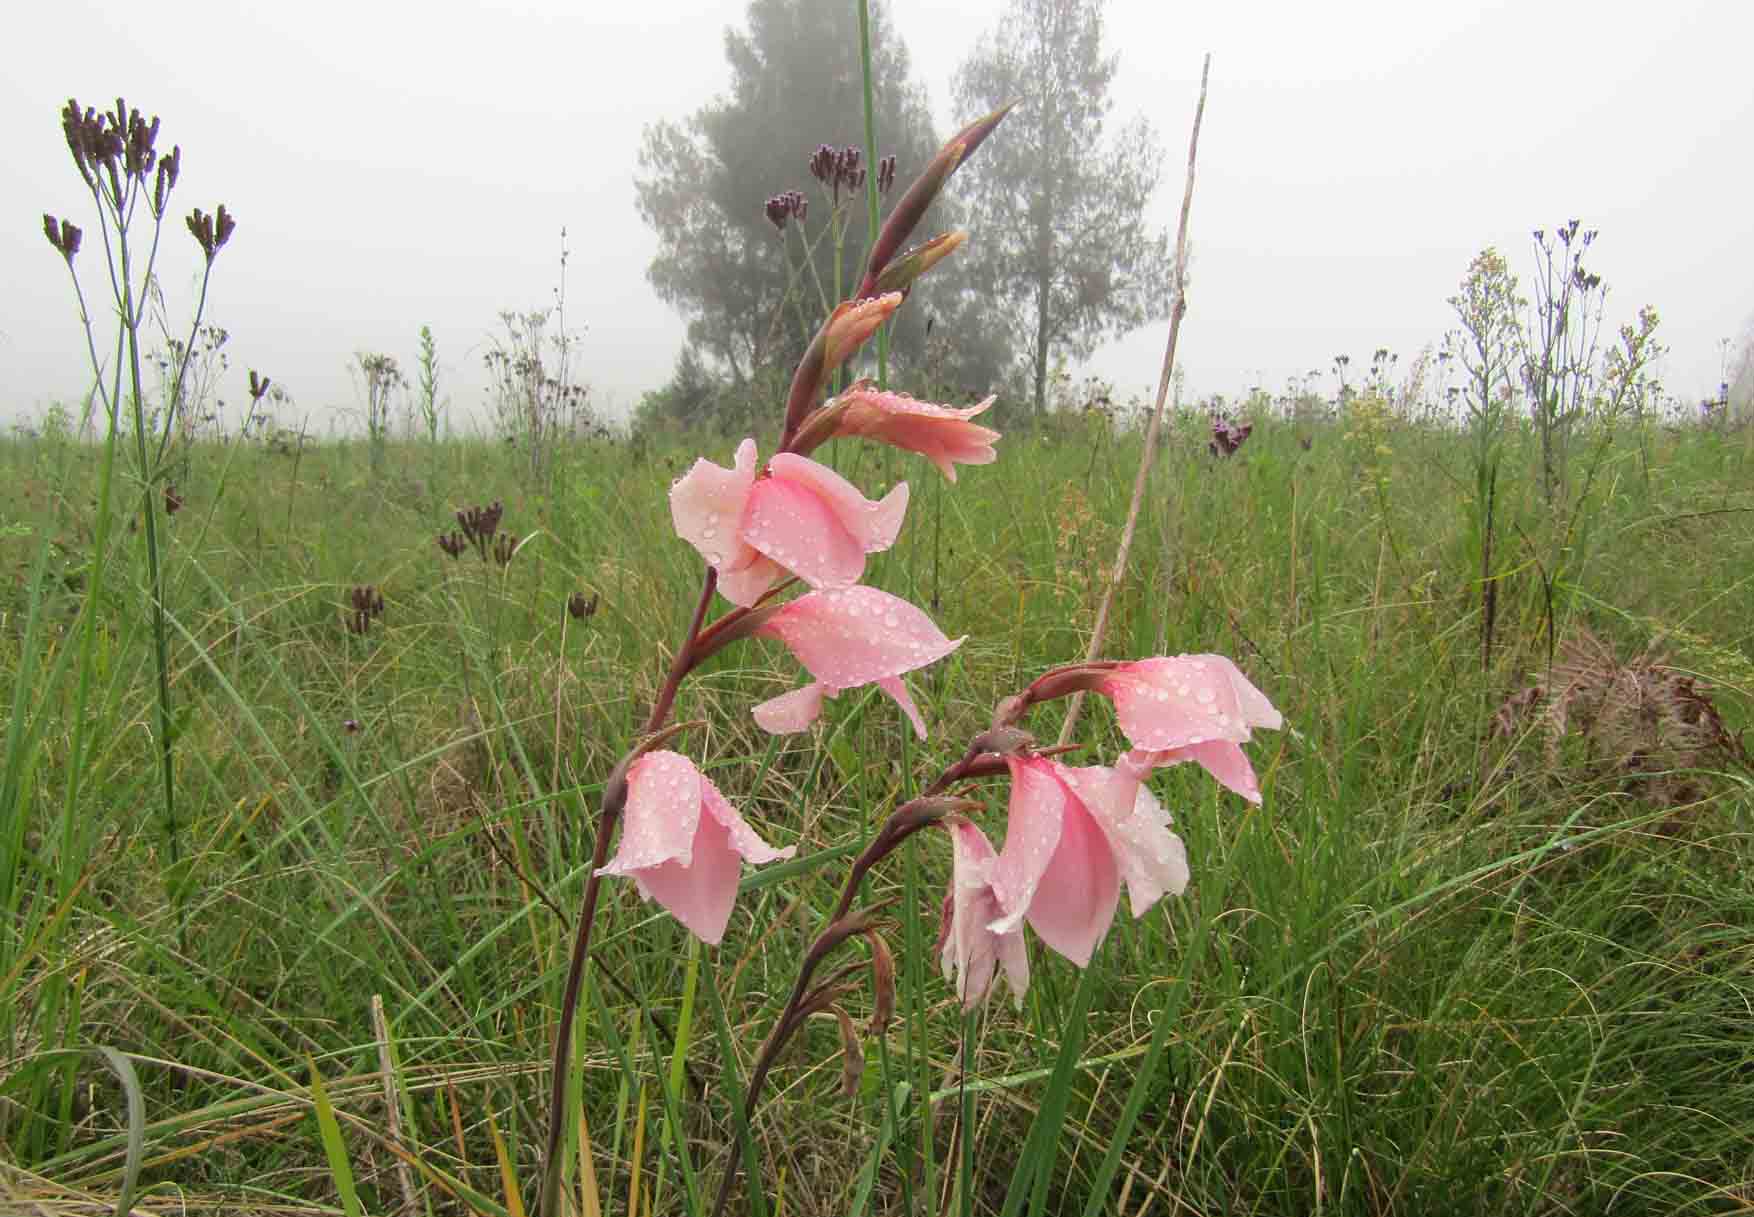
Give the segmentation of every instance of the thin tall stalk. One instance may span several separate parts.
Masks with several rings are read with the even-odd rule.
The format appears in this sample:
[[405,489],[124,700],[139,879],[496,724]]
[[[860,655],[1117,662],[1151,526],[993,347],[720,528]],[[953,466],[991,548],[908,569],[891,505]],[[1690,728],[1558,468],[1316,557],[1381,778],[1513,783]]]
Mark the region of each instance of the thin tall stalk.
[[[558,1214],[566,1088],[573,1031],[601,888],[601,872],[608,860],[608,851],[622,807],[613,790],[618,773],[606,787],[596,827],[590,868],[586,880],[562,1002],[551,1065],[550,1118],[545,1151],[543,1184],[536,1212],[540,1215]],[[708,566],[691,622],[640,735],[647,742],[663,727],[673,707],[675,695],[693,663],[705,618],[717,586],[717,570]]]
[[[1086,662],[1096,660],[1102,652],[1113,601],[1124,578],[1146,488],[1154,461],[1159,431],[1172,378],[1181,322],[1186,310],[1186,272],[1187,238],[1194,185],[1198,140],[1206,102],[1211,56],[1208,52],[1204,59],[1199,96],[1193,121],[1173,266],[1173,291],[1168,338],[1153,410],[1150,418],[1125,524],[1085,656]],[[1077,725],[1085,695],[1082,691],[1072,697],[1057,741],[1062,746],[1069,741]]]

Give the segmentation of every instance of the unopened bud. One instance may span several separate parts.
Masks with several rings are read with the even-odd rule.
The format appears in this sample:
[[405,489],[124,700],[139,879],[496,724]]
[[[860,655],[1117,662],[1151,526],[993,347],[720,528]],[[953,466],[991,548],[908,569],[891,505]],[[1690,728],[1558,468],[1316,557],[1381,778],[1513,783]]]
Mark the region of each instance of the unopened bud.
[[896,999],[896,969],[893,955],[881,935],[873,931],[866,935],[872,958],[873,1006],[870,1029],[874,1036],[882,1036],[893,1021]]
[[971,748],[979,752],[1013,755],[1031,748],[1035,743],[1035,737],[1028,732],[1012,725],[1000,725],[980,734],[971,741]]
[[918,278],[958,249],[967,239],[967,233],[962,230],[941,235],[900,255],[884,267],[877,280],[878,290],[885,292],[897,291],[906,292]]
[[830,1007],[839,1025],[842,1041],[843,1062],[842,1095],[850,1099],[858,1094],[863,1077],[865,1060],[857,1031],[848,1013],[839,1004]]

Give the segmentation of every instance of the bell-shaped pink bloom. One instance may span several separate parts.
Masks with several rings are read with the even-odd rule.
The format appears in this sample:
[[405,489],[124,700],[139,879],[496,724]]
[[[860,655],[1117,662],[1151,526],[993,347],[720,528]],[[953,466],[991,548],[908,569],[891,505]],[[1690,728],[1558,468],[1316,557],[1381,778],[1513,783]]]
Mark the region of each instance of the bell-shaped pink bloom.
[[672,487],[670,497],[675,528],[719,574],[719,590],[729,601],[747,608],[790,572],[814,588],[849,588],[863,575],[866,555],[889,548],[899,532],[909,496],[906,482],[898,485],[880,501],[867,500],[851,483],[823,465],[794,454],[780,453],[758,477],[756,443],[747,438],[739,447],[731,470],[700,458]]
[[996,933],[1008,933],[1025,919],[1048,946],[1083,968],[1112,923],[1119,897],[1120,873],[1113,848],[1100,822],[1066,784],[1061,767],[1046,758],[1015,756],[1006,759],[1012,778],[1005,843],[993,869],[993,887],[1004,914],[989,927]]
[[1140,762],[1138,753],[1125,754],[1115,766],[1057,767],[1070,793],[1095,817],[1114,853],[1120,877],[1127,888],[1131,913],[1138,919],[1165,895],[1180,895],[1186,888],[1190,876],[1185,845],[1170,829],[1171,818],[1144,783],[1152,766]]
[[735,900],[742,861],[759,864],[791,857],[796,847],[775,849],[767,845],[710,781],[684,755],[662,750],[648,753],[630,766],[622,833],[616,856],[598,874],[631,876],[643,897],[657,901],[702,941],[714,946],[721,941]]
[[941,963],[946,980],[955,982],[964,1008],[974,1009],[985,997],[1001,965],[1015,1004],[1020,1008],[1029,978],[1027,951],[1020,925],[1000,934],[990,927],[1004,915],[990,880],[997,859],[992,845],[978,827],[960,816],[943,821],[953,838],[952,884],[944,897],[939,946]]
[[1253,770],[1239,745],[1251,739],[1253,728],[1280,729],[1282,715],[1227,657],[1211,654],[1153,658],[1122,664],[1105,673],[1095,687],[1114,701],[1120,726],[1142,755],[1138,759],[1153,766],[1193,761],[1202,765],[1218,781],[1257,804],[1261,799]]
[[902,394],[855,385],[835,403],[840,408],[834,434],[865,437],[923,455],[953,483],[956,479],[955,464],[984,465],[997,460],[993,445],[1000,433],[970,421],[993,405],[994,396],[967,408],[955,408],[921,401]]
[[782,605],[753,633],[781,641],[813,676],[815,682],[754,707],[757,724],[773,734],[803,730],[819,716],[823,700],[847,689],[875,683],[901,706],[922,739],[926,725],[899,677],[954,652],[963,639],[949,640],[922,610],[902,599],[870,587],[858,586],[810,593]]
[[1082,968],[1112,923],[1121,884],[1125,883],[1133,916],[1140,917],[1164,895],[1183,892],[1190,876],[1183,842],[1169,830],[1170,819],[1142,782],[1150,767],[1127,758],[1115,767],[1067,767],[1047,758],[1020,756],[1007,759],[1012,781],[1005,845],[993,869],[993,887],[1004,913],[990,928],[1004,933],[1025,919],[1049,946]]

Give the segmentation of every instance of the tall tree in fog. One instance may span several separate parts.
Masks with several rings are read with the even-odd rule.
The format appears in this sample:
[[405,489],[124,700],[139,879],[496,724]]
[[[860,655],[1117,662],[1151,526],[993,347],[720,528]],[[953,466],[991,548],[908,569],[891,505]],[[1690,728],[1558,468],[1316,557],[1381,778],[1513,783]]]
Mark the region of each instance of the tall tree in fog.
[[[647,272],[659,295],[687,319],[689,343],[738,382],[761,369],[794,361],[823,313],[815,276],[805,272],[791,284],[802,296],[804,321],[788,298],[787,256],[801,269],[803,248],[795,222],[783,233],[764,215],[765,200],[782,191],[800,189],[809,201],[803,237],[813,245],[823,291],[832,295],[834,253],[829,239],[818,240],[829,221],[830,202],[807,168],[818,145],[864,147],[863,92],[855,5],[811,0],[752,0],[745,30],[726,29],[725,49],[732,76],[728,90],[681,122],[663,121],[645,129],[636,182],[638,212],[658,236],[658,251]],[[924,96],[910,81],[908,54],[881,5],[871,6],[878,156],[895,154],[902,186],[924,167],[938,147]],[[894,344],[902,362],[923,352],[926,315],[955,316],[961,296],[953,261],[921,288],[932,293],[927,309],[904,310]],[[855,290],[868,242],[863,189],[851,203],[842,266],[843,292]],[[948,222],[948,214],[929,215],[922,233]]]
[[999,139],[961,171],[972,209],[971,274],[986,296],[1012,310],[1014,332],[1026,351],[1036,413],[1044,409],[1052,356],[1086,359],[1098,344],[1167,314],[1170,271],[1166,231],[1149,225],[1146,210],[1161,173],[1164,152],[1148,122],[1137,117],[1105,144],[1103,139],[1117,57],[1102,53],[1103,0],[1012,0],[997,30],[982,39],[956,73],[953,88],[959,113],[983,113],[1011,101],[1019,103]]

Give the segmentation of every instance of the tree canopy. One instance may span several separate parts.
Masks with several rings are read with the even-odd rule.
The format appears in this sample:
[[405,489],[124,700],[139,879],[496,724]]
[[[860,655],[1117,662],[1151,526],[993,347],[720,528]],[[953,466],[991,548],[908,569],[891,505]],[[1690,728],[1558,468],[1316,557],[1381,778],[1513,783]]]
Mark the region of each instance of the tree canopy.
[[1171,285],[1167,233],[1149,225],[1146,210],[1160,178],[1164,157],[1157,135],[1143,118],[1134,118],[1106,145],[1103,140],[1117,58],[1102,52],[1104,0],[1013,0],[996,31],[984,36],[956,74],[953,90],[959,112],[980,113],[1017,100],[1005,134],[967,168],[964,192],[972,207],[969,275],[983,297],[1008,310],[1028,359],[1034,409],[1044,409],[1051,356],[1086,359],[1099,343],[1166,315]]
[[[684,120],[659,122],[645,131],[637,183],[638,209],[660,240],[648,277],[662,298],[687,318],[689,343],[735,384],[795,359],[835,298],[833,238],[828,233],[834,196],[810,176],[809,161],[818,146],[864,146],[863,87],[855,7],[802,0],[752,0],[745,30],[727,29],[724,46],[731,74],[730,89]],[[910,80],[908,54],[881,5],[871,8],[878,157],[894,155],[902,185],[928,162],[938,146],[923,94]],[[926,317],[958,313],[966,307],[953,268],[935,273],[928,287],[934,307],[903,312],[891,341],[901,363],[924,364]],[[869,241],[864,191],[840,191],[845,225],[840,282],[842,295],[853,292]],[[787,190],[801,190],[808,203],[806,216],[780,227],[767,214],[766,201]],[[940,202],[920,231],[939,232],[952,216]],[[689,364],[691,399],[699,402],[703,367],[698,358]],[[1008,355],[986,351],[994,374]]]

